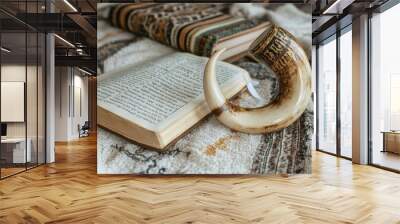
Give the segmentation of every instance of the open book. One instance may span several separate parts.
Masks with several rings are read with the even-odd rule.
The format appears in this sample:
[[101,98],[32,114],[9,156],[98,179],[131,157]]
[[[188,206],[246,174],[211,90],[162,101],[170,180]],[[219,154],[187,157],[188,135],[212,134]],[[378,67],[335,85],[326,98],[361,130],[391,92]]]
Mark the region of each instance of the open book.
[[[98,79],[97,97],[98,123],[102,127],[119,134],[140,144],[157,149],[163,149],[182,135],[207,115],[210,111],[204,99],[203,88],[203,77],[205,65],[208,59],[186,53],[173,53],[151,62],[125,68],[115,72],[101,75]],[[236,66],[223,62],[218,62],[216,69],[217,80],[226,98],[231,98],[244,88],[249,79],[248,72]]]

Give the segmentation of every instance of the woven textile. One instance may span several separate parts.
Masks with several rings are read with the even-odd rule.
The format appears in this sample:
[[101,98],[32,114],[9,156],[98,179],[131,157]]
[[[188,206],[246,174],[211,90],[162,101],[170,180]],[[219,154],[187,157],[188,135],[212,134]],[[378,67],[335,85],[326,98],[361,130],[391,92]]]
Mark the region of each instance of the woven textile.
[[[212,115],[205,119],[177,142],[163,152],[147,150],[113,133],[101,128],[98,129],[97,166],[98,172],[104,174],[262,174],[294,174],[301,173],[306,174],[311,172],[311,139],[313,131],[313,107],[311,101],[310,106],[298,120],[288,127],[280,131],[267,134],[254,135],[235,132],[224,126]],[[98,52],[100,56],[98,65],[102,67],[101,71],[106,72],[112,71],[128,64],[135,65],[146,62],[158,57],[165,57],[176,50],[146,38],[138,37],[131,33],[124,32],[111,26],[103,21],[99,21],[98,38]],[[260,82],[255,88],[267,102],[276,97],[279,91],[279,83],[275,75],[265,66],[244,58],[233,63],[248,71],[252,78]],[[243,93],[235,103],[248,107],[258,106],[259,102]],[[303,22],[298,19],[298,26],[301,27]]]
[[[262,135],[258,135],[235,132],[224,126],[212,116],[202,121],[200,125],[189,132],[176,143],[170,146],[164,151],[158,151],[148,150],[106,130],[99,128],[98,133],[98,172],[104,174],[284,174],[311,173],[311,138],[313,129],[312,124],[313,120],[312,103],[310,106],[298,120],[288,127],[280,131]],[[263,97],[268,101],[278,93],[279,89],[276,77],[272,74],[262,65],[252,62],[243,61],[236,64],[251,72],[251,76],[258,79],[260,83],[256,88]],[[248,106],[255,106],[257,102],[246,94],[236,99],[236,103]]]
[[229,15],[229,6],[225,4],[198,4],[182,3],[160,4],[146,4],[120,4],[112,7],[109,14],[109,19],[113,25],[137,34],[145,36],[162,43],[180,50],[193,53],[202,56],[210,56],[213,52],[214,48],[220,43],[235,38],[240,42],[240,37],[244,35],[263,28],[269,23],[261,22],[256,19],[247,19],[240,17]]

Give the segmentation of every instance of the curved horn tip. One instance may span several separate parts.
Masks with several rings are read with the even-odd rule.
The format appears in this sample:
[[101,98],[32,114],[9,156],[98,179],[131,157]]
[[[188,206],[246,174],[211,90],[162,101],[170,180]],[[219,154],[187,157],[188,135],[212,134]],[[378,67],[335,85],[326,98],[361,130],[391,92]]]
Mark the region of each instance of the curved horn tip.
[[222,48],[222,49],[216,51],[212,56],[212,58],[219,58],[220,55],[226,51],[226,48]]
[[217,63],[218,57],[225,51],[225,47],[223,49],[216,51],[209,59],[206,65],[204,73],[203,87],[204,89],[205,98],[210,109],[214,110],[220,107],[224,104],[226,100],[224,96],[219,88],[215,72],[215,67]]

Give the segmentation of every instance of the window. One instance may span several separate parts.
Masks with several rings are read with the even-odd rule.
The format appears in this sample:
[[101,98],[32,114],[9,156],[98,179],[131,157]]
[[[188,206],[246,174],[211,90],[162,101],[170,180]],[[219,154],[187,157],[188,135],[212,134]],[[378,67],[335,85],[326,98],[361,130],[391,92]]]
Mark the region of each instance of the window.
[[4,11],[0,11],[0,16],[4,20],[11,21],[7,23],[0,23],[0,45],[1,49],[0,66],[0,88],[1,92],[0,105],[2,137],[0,147],[0,178],[4,178],[37,166],[41,164],[45,163],[45,60],[46,56],[45,47],[45,34],[25,24],[12,16],[13,13],[8,14],[3,12],[14,8],[20,17],[27,13],[40,13],[41,6],[45,2],[37,1],[32,2],[20,1],[2,1],[0,5]]
[[340,42],[340,154],[345,157],[352,158],[352,34],[351,29],[340,36]]
[[389,118],[390,130],[400,130],[400,98],[399,100],[400,92],[400,73],[396,74],[390,74],[390,113]]
[[319,46],[318,51],[318,95],[318,134],[317,132],[318,140],[318,149],[324,151],[332,153],[336,153],[336,75],[336,38],[324,44]]
[[398,54],[400,51],[400,45],[398,41],[400,38],[400,34],[397,28],[400,20],[400,5],[396,5],[382,13],[374,14],[371,20],[371,71],[370,84],[371,88],[370,107],[370,136],[372,143],[372,147],[370,153],[370,159],[372,164],[396,170],[400,170],[400,101],[400,66]]
[[321,43],[318,48],[317,55],[317,68],[318,66],[317,83],[318,88],[317,95],[317,133],[317,149],[321,151],[326,152],[350,159],[352,156],[352,69],[352,28],[350,24],[338,33],[339,36],[334,35]]

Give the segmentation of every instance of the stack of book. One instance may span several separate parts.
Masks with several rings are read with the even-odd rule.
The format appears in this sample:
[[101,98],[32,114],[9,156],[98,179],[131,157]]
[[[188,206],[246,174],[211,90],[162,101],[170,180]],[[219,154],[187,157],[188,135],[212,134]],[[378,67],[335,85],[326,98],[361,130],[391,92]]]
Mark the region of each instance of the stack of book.
[[270,24],[269,22],[229,15],[229,5],[223,4],[203,4],[181,3],[162,4],[148,3],[136,3],[134,4],[120,4],[116,5],[111,9],[108,17],[113,25],[134,33],[145,36],[172,47],[201,56],[210,56],[219,49],[223,48],[227,49],[221,57],[221,59],[225,59],[245,54],[249,46]]

